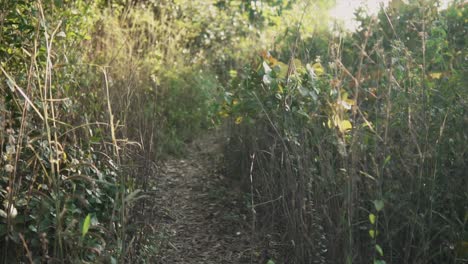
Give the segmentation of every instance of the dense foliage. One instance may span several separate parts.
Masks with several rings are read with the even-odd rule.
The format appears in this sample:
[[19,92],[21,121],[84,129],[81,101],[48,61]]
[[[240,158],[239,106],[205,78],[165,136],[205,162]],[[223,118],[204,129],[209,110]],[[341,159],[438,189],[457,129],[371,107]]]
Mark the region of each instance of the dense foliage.
[[434,1],[414,1],[408,4],[395,0],[376,17],[358,13],[361,26],[354,34],[325,34],[303,39],[299,33],[293,42],[285,40],[291,51],[302,46],[309,48],[309,54],[289,53],[291,60],[281,62],[274,57],[284,57],[285,50],[277,49],[259,54],[257,61],[240,71],[227,92],[223,115],[233,117],[226,155],[230,173],[242,178],[246,186],[252,185],[253,207],[261,225],[270,226],[283,242],[287,263],[461,263],[467,259],[468,215],[466,201],[468,197],[466,132],[468,100],[466,50],[467,32],[466,21],[468,9],[463,4],[454,4],[443,12],[437,9]]
[[265,251],[280,251],[285,256],[268,262],[303,263],[463,263],[468,257],[468,231],[467,132],[467,5],[455,2],[446,10],[438,10],[436,0],[393,1],[374,18],[360,11],[356,14],[362,26],[354,33],[343,32],[329,23],[326,10],[334,4],[330,1],[291,0],[245,1],[140,0],[130,1],[0,0],[0,262],[5,263],[156,263],[164,233],[152,227],[147,216],[150,191],[155,191],[148,178],[159,174],[159,163],[169,155],[184,155],[184,145],[212,127],[222,127],[227,135],[225,156],[227,176],[241,180],[252,215],[252,239],[267,240]]
[[[237,30],[230,37],[247,28],[241,9],[218,9],[212,4],[191,5],[188,1],[1,1],[0,20],[2,26],[0,46],[1,69],[0,80],[0,195],[2,203],[0,210],[1,263],[26,261],[35,262],[104,262],[150,260],[158,249],[152,245],[143,247],[137,245],[152,243],[150,239],[158,234],[148,232],[143,220],[148,177],[154,175],[156,168],[154,161],[163,159],[166,154],[183,154],[183,143],[192,139],[201,131],[217,123],[213,101],[219,91],[220,81],[213,69],[215,54],[209,51],[232,47],[241,39],[226,39],[223,30]],[[230,11],[242,26],[223,29],[219,27]]]

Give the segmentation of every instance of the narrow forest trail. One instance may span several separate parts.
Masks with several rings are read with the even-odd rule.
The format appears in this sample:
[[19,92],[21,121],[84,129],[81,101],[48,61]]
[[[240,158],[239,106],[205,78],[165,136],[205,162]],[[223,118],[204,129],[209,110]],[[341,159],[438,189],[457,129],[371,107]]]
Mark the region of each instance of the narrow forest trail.
[[[250,263],[251,245],[250,228],[247,224],[249,217],[238,192],[232,190],[233,186],[227,186],[226,181],[219,171],[222,163],[222,145],[219,137],[208,135],[189,145],[188,155],[182,159],[175,158],[168,160],[164,165],[161,174],[156,178],[157,184],[155,203],[158,212],[154,221],[157,221],[158,228],[165,236],[161,251],[159,252],[158,263],[201,263],[205,264],[236,263]],[[257,259],[254,263],[258,263]]]

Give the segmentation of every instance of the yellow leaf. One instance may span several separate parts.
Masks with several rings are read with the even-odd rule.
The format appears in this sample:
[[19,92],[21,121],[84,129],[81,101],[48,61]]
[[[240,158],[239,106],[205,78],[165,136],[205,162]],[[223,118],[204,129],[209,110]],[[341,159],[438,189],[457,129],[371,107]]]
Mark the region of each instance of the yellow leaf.
[[325,71],[321,63],[319,62],[312,64],[312,69],[313,69],[315,74],[318,76],[322,75],[326,72]]
[[270,56],[268,60],[269,63],[273,66],[277,65],[278,64],[278,60],[271,56]]
[[284,91],[282,86],[280,85],[278,85],[278,93],[283,94]]
[[430,73],[429,76],[433,79],[440,79],[442,77],[442,73],[440,72],[432,72],[434,73]]
[[352,129],[352,125],[350,121],[348,120],[342,120],[339,124],[339,128],[340,132],[344,133],[345,132]]
[[240,116],[235,119],[235,124],[240,125],[238,124],[242,123],[243,118]]
[[277,66],[281,67],[280,68],[279,76],[283,78],[287,76],[288,72],[288,65],[282,62],[278,62]]
[[238,74],[236,70],[231,70],[230,69],[229,74],[231,78],[235,78],[239,75]]
[[304,68],[301,61],[298,59],[294,59],[293,62],[296,70],[302,69]]
[[349,105],[353,106],[354,104],[355,106],[355,101],[352,99],[344,99],[346,100],[342,100],[344,101]]
[[220,111],[219,110],[218,115],[224,118],[226,118],[230,115],[224,111]]
[[264,50],[260,52],[260,54],[262,58],[272,66],[277,65],[279,61],[272,56],[268,51]]

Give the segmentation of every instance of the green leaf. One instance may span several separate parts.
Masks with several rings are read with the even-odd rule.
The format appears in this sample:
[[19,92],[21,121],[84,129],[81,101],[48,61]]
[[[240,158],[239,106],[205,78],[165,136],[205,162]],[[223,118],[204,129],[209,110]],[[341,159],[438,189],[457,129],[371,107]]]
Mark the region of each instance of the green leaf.
[[33,232],[37,233],[37,228],[33,225],[29,225],[28,228],[30,230]]
[[376,244],[375,247],[376,251],[380,254],[379,255],[383,257],[383,250],[380,245]]
[[88,214],[85,219],[83,223],[82,230],[82,237],[84,238],[88,231],[90,226],[91,219],[91,215],[89,214]]
[[267,264],[275,264],[275,262],[274,261],[270,259],[271,260],[268,260]]
[[383,260],[374,260],[374,264],[385,264],[387,263]]
[[375,215],[371,213],[370,215],[369,213],[369,220],[372,225],[376,224],[375,223],[376,217]]
[[378,212],[382,210],[384,206],[384,202],[381,200],[375,200],[373,201],[374,205],[374,206],[377,211]]
[[389,155],[389,157],[388,155],[384,161],[383,166],[386,166],[391,159],[391,155]]
[[376,234],[375,230],[371,229],[370,228],[369,233],[370,237],[374,239],[376,235]]

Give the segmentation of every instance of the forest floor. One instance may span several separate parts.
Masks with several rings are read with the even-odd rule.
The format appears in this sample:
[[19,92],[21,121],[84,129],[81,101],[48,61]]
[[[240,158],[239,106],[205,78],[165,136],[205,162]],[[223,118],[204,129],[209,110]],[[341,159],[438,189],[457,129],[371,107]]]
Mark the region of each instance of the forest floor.
[[242,195],[235,183],[225,178],[222,174],[222,138],[210,134],[188,145],[188,154],[183,158],[173,158],[166,161],[156,180],[157,181],[153,206],[156,210],[154,221],[158,224],[156,228],[164,237],[158,256],[158,263],[201,263],[205,264],[236,263],[266,263],[257,249],[261,247],[252,243],[251,228],[249,224],[251,216],[247,207],[248,200],[245,195]]

